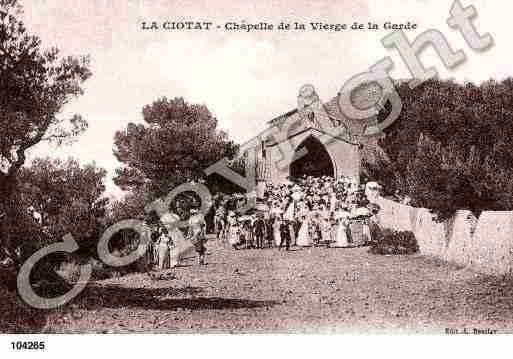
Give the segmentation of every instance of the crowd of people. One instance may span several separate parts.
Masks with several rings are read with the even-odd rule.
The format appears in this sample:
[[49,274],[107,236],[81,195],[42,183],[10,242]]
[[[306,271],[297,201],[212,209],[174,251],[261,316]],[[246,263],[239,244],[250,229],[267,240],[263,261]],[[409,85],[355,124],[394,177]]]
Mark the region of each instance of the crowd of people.
[[[218,205],[214,219],[217,236],[222,241],[228,242],[234,249],[249,248],[264,248],[277,247],[289,250],[291,246],[313,246],[324,245],[336,247],[344,247],[358,245],[371,239],[370,226],[371,218],[380,209],[377,205],[369,203],[365,195],[364,187],[351,178],[313,177],[305,177],[281,183],[268,183],[263,198],[257,205],[256,211],[251,214],[238,215],[235,210],[227,210],[225,201]],[[359,234],[354,233],[356,228],[360,229]]]
[[188,242],[192,244],[197,252],[200,265],[205,265],[205,257],[206,249],[205,245],[206,239],[206,222],[204,216],[194,207],[190,212],[185,235],[177,225],[180,218],[177,214],[170,212],[161,217],[155,228],[152,228],[150,245],[148,248],[149,262],[161,270],[172,268],[180,264],[180,258],[182,250],[188,246]]
[[[361,245],[371,240],[372,217],[380,210],[378,206],[369,202],[366,197],[364,187],[352,179],[325,177],[305,177],[281,183],[267,183],[263,198],[259,199],[255,208],[249,213],[239,214],[237,208],[246,197],[238,194],[217,201],[214,218],[214,227],[218,240],[229,245],[236,250],[254,248],[259,249],[276,247],[287,250],[294,246],[305,247],[312,246],[347,247]],[[160,270],[174,267],[180,264],[180,256],[184,249],[193,245],[198,255],[200,266],[205,264],[206,221],[203,215],[195,208],[190,210],[186,227],[183,231],[175,225],[180,219],[179,214],[167,213],[151,231],[152,240],[148,255],[151,263]]]

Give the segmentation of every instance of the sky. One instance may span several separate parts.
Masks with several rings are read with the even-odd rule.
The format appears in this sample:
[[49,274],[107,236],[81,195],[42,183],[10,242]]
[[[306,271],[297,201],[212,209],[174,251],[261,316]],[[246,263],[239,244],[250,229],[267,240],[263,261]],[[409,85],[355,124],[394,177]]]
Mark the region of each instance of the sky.
[[442,77],[478,83],[491,78],[500,79],[512,75],[511,61],[513,53],[510,36],[510,16],[513,5],[500,1],[461,1],[463,6],[475,5],[478,15],[473,23],[480,34],[489,33],[494,38],[494,46],[481,53],[472,52],[461,35],[446,24],[452,1],[406,0],[269,1],[223,0],[210,1],[160,0],[20,0],[25,9],[23,17],[29,31],[41,37],[44,46],[57,46],[63,55],[90,55],[93,75],[85,84],[85,94],[66,106],[61,116],[79,113],[89,122],[89,129],[72,145],[58,148],[47,144],[40,144],[29,153],[30,159],[47,155],[58,158],[74,157],[83,163],[95,162],[108,170],[107,193],[117,198],[123,194],[112,182],[115,168],[119,166],[112,153],[114,131],[123,129],[131,122],[140,122],[142,107],[161,97],[184,97],[186,101],[205,104],[218,119],[220,128],[226,131],[237,143],[247,140],[266,127],[266,122],[296,107],[298,89],[305,84],[312,84],[322,101],[333,98],[348,79],[364,71],[387,55],[395,62],[390,75],[395,78],[411,77],[396,49],[385,49],[380,40],[393,30],[313,31],[226,31],[221,28],[205,31],[142,30],[142,22],[187,21],[209,21],[222,26],[228,22],[246,23],[313,22],[335,23],[374,22],[381,27],[385,22],[418,24],[418,30],[405,31],[410,41],[427,29],[441,30],[454,50],[464,50],[467,61],[455,70],[446,70],[433,49],[427,48],[420,57],[427,67],[434,66]]

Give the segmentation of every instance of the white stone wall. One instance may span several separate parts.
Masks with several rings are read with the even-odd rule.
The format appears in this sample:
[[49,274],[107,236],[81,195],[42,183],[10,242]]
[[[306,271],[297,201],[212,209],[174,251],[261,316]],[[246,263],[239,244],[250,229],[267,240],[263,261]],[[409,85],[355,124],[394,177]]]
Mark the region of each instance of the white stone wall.
[[470,268],[478,272],[493,275],[511,274],[513,270],[513,212],[507,211],[487,211],[482,213],[478,219],[469,211],[459,210],[452,219],[442,223],[436,222],[429,210],[422,208],[416,208],[400,204],[380,197],[376,202],[380,205],[381,209],[377,216],[381,227],[397,230],[409,230],[413,232],[417,240],[421,254],[432,256]]
[[513,268],[513,256],[511,243],[513,239],[513,212],[493,212],[489,211],[481,213],[470,247],[471,256],[470,259],[470,266],[480,272],[497,275],[504,274],[510,274]]

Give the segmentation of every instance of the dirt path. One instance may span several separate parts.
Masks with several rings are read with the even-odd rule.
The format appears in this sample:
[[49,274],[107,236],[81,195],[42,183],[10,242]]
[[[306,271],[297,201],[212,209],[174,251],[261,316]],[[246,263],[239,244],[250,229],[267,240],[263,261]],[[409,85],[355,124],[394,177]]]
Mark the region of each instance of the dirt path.
[[194,257],[185,260],[182,267],[169,271],[162,280],[153,280],[143,273],[100,282],[90,286],[73,304],[68,314],[52,316],[48,329],[53,332],[157,332],[161,333],[220,332],[379,332],[384,330],[444,333],[446,327],[462,330],[466,328],[495,328],[502,332],[511,332],[513,327],[513,283],[482,275],[422,256],[378,256],[367,253],[367,248],[341,249],[312,248],[281,252],[276,249],[234,251],[210,242],[207,266],[199,267]]

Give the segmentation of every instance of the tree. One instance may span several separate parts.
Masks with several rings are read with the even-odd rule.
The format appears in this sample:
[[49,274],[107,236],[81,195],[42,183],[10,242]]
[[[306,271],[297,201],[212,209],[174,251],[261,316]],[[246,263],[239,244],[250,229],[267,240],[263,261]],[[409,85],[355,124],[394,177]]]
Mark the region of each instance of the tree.
[[149,194],[143,189],[137,189],[139,190],[134,190],[128,193],[122,198],[114,201],[109,207],[107,214],[106,221],[108,225],[112,225],[121,221],[131,219],[144,218],[148,220],[153,224],[158,220],[153,217],[154,213],[152,215],[145,213],[145,206],[149,204],[150,202]]
[[63,161],[57,159],[39,158],[32,162],[31,166],[21,168],[19,178],[21,193],[21,198],[25,208],[30,208],[39,216],[41,228],[53,240],[60,240],[64,235],[71,233],[77,242],[83,247],[94,245],[100,236],[104,227],[103,220],[106,214],[107,198],[103,197],[105,188],[104,181],[107,171],[98,167],[93,163],[82,166],[74,159]]
[[26,151],[42,141],[53,141],[60,144],[74,138],[86,129],[87,122],[77,114],[69,120],[58,115],[68,102],[83,93],[82,83],[91,76],[88,57],[59,57],[59,52],[56,48],[46,49],[42,48],[41,40],[36,36],[28,34],[24,24],[19,19],[21,8],[16,0],[0,0],[0,162],[1,166],[0,177],[0,209],[4,214],[1,237],[7,247],[12,247],[12,240],[20,235],[15,231],[23,226],[19,221],[22,210],[19,206],[18,175],[26,159]]
[[204,178],[203,170],[223,157],[234,157],[238,147],[229,139],[226,133],[217,129],[217,121],[206,106],[186,103],[183,98],[175,98],[171,100],[162,98],[144,107],[142,112],[144,124],[129,124],[125,130],[116,132],[114,155],[124,165],[117,169],[114,182],[123,189],[139,190],[143,189],[152,195],[151,198],[163,196],[176,186],[191,180],[199,180]]
[[406,83],[397,83],[397,89],[403,104],[402,112],[397,120],[385,130],[386,136],[380,143],[388,158],[373,165],[367,164],[367,172],[390,187],[391,192],[398,191],[411,197],[414,205],[432,209],[441,220],[450,216],[458,209],[470,209],[477,215],[484,210],[513,210],[512,195],[513,155],[507,144],[513,142],[513,80],[509,78],[499,82],[493,80],[487,81],[478,86],[471,83],[459,84],[449,81],[430,80],[411,90]]

